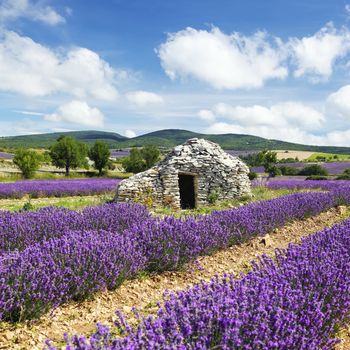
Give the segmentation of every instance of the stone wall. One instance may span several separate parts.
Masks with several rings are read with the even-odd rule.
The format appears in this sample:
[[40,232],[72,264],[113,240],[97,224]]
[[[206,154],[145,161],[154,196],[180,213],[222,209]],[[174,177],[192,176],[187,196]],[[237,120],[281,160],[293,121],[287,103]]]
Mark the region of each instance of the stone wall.
[[180,208],[179,174],[189,174],[194,176],[195,191],[196,199],[196,206],[200,206],[207,205],[209,197],[215,193],[218,200],[222,200],[235,198],[251,194],[250,183],[248,176],[249,169],[239,158],[231,156],[222,150],[219,145],[209,141],[195,138],[187,141],[182,145],[176,147],[157,165],[146,171],[135,175],[121,182],[118,188],[116,198],[117,201],[144,201],[153,206],[169,206],[175,208]]

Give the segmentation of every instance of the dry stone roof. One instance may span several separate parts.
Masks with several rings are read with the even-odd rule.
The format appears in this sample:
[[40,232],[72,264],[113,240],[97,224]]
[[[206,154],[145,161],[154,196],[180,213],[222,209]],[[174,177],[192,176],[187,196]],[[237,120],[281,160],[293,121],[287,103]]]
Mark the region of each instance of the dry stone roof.
[[208,204],[209,200],[215,197],[219,200],[230,199],[251,194],[250,183],[248,176],[249,169],[239,158],[229,155],[218,144],[202,139],[194,138],[187,140],[184,144],[177,146],[160,162],[149,170],[137,174],[121,182],[118,188],[116,197],[116,201],[145,201],[155,206],[170,206],[176,208],[195,207]]

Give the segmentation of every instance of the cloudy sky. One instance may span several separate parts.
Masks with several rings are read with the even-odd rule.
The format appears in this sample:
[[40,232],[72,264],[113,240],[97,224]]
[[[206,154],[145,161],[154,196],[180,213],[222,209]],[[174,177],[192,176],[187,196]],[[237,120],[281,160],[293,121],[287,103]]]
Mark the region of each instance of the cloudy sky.
[[129,137],[164,128],[176,128],[209,133],[243,133],[307,144],[350,145],[350,2],[341,0],[178,0],[174,1],[156,0],[0,0],[0,136],[57,131],[94,129],[118,132]]

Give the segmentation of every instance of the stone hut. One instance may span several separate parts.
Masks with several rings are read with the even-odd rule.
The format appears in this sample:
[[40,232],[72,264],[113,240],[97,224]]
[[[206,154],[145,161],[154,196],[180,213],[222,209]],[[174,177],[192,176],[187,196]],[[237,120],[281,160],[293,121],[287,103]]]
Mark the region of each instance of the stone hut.
[[159,163],[146,171],[137,174],[121,182],[117,190],[116,201],[137,201],[146,202],[154,206],[169,206],[175,208],[194,208],[206,205],[213,199],[222,200],[235,198],[251,194],[250,181],[248,177],[249,168],[239,158],[231,156],[214,143],[203,139],[194,138],[187,140],[184,144],[177,146]]

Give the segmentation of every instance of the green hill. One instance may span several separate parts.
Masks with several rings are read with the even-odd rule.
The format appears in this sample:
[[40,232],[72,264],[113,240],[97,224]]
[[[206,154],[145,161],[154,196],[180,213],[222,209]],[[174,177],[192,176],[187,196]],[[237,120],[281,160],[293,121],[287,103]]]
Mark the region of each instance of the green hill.
[[111,148],[141,147],[147,144],[153,144],[159,147],[169,148],[182,143],[188,139],[195,137],[208,139],[221,145],[224,149],[241,150],[260,150],[264,149],[277,150],[292,150],[331,153],[344,154],[350,154],[350,147],[322,146],[312,146],[262,138],[256,136],[237,134],[223,134],[219,135],[209,134],[202,134],[180,129],[167,129],[153,132],[132,138],[127,138],[117,133],[98,131],[84,131],[42,134],[7,137],[0,137],[0,148],[16,148],[20,147],[35,148],[48,148],[61,135],[65,135],[74,137],[84,142],[91,144],[97,140],[103,140],[107,142]]
[[48,148],[56,141],[59,136],[64,135],[73,137],[83,142],[91,144],[98,140],[104,140],[112,147],[118,142],[125,140],[127,140],[127,138],[119,134],[111,132],[95,131],[74,131],[72,132],[50,133],[29,135],[6,137],[0,137],[0,147],[5,148],[19,148],[23,147],[28,148]]
[[238,134],[205,134],[197,133],[185,130],[175,129],[167,129],[153,132],[133,138],[123,141],[123,147],[142,146],[146,144],[154,144],[158,146],[172,147],[186,141],[187,139],[196,137],[200,138],[204,138],[219,144],[225,149],[240,150],[261,150],[265,149],[276,150],[288,150],[305,151],[331,153],[346,154],[350,154],[350,147],[322,146],[313,145],[313,146],[299,144],[276,140],[272,140],[250,135]]

